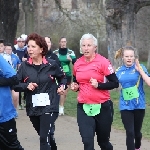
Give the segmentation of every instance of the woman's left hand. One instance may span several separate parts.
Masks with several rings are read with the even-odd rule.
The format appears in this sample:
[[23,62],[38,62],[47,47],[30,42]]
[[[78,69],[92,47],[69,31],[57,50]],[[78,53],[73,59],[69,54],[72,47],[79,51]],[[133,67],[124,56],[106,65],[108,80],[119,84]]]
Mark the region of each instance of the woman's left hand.
[[66,94],[65,93],[64,86],[62,85],[57,89],[57,93],[60,95]]
[[91,78],[90,81],[91,85],[96,88],[98,87],[98,81],[95,79]]

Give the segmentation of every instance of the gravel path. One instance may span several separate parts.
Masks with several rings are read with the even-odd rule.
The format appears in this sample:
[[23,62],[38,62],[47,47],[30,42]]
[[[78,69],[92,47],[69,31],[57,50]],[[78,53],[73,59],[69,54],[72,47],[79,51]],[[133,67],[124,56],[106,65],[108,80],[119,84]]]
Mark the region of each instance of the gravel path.
[[[78,126],[76,120],[76,118],[67,116],[62,116],[58,118],[56,122],[56,129],[55,136],[57,144],[58,150],[71,150],[69,149],[76,150],[83,150],[83,145],[81,139],[80,134],[78,130]],[[21,144],[25,149],[26,150],[39,150],[39,138],[31,123],[26,115],[25,110],[19,110],[19,117],[20,118],[16,119],[18,132],[18,137]],[[121,131],[113,129],[112,128],[111,137],[111,143],[113,144],[114,148],[114,150],[126,150],[125,141],[125,133]],[[141,150],[150,150],[150,141],[143,139],[142,141],[142,145]],[[97,144],[96,139],[95,140],[95,150],[100,150],[100,149]]]

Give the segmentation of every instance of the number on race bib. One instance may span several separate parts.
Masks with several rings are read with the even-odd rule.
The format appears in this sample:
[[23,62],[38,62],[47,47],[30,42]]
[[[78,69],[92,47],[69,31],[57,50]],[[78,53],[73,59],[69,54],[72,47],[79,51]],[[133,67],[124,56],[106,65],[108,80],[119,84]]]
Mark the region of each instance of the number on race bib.
[[139,96],[138,88],[135,86],[134,87],[130,87],[128,88],[122,89],[122,92],[124,100],[131,100],[135,98],[138,98]]

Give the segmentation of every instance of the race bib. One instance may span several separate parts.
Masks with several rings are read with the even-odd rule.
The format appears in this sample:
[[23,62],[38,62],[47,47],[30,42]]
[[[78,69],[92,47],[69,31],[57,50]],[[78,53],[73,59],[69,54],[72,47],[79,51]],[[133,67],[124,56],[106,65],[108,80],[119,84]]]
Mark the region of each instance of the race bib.
[[63,68],[64,73],[65,72],[69,72],[69,66],[68,65],[64,65]]
[[38,106],[43,106],[50,105],[50,102],[48,93],[42,93],[38,94],[32,95],[32,99],[33,107]]
[[131,87],[123,89],[122,88],[122,92],[124,100],[131,100],[135,98],[138,98],[139,96],[139,94],[137,86],[133,86],[135,87]]
[[88,116],[95,116],[100,113],[101,105],[102,104],[83,104],[83,109],[87,115]]

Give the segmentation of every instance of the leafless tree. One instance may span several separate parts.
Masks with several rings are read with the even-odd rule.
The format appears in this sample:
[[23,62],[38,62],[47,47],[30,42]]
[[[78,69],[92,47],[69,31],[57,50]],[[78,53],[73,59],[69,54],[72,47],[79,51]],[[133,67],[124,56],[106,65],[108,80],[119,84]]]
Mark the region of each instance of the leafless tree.
[[[87,0],[82,0],[82,3],[84,3],[84,6],[79,9],[78,8],[69,10],[69,11],[65,8],[63,6],[60,1],[61,0],[55,0],[55,2],[58,6],[59,10],[62,12],[63,16],[67,18],[68,22],[70,23],[72,28],[71,30],[72,32],[74,31],[82,33],[82,34],[86,33],[90,33],[94,34],[97,38],[99,43],[98,50],[98,52],[102,53],[103,52],[107,52],[107,49],[103,49],[102,51],[101,45],[101,41],[105,41],[106,37],[106,32],[105,27],[106,29],[105,18],[105,13],[104,5],[104,0],[93,0],[88,2],[90,3],[87,3]],[[76,2],[73,1],[71,2],[74,2],[73,4]],[[77,7],[76,3],[75,5]],[[79,39],[78,40],[79,42]]]
[[16,34],[17,27],[17,23],[19,18],[19,0],[0,0],[0,38],[4,39],[4,40],[13,44]]
[[108,47],[108,51],[109,57],[115,66],[119,65],[118,64],[118,62],[114,61],[114,57],[115,51],[130,42],[133,46],[137,46],[135,45],[135,41],[136,31],[135,33],[136,25],[136,15],[139,10],[143,7],[148,6],[150,5],[150,0],[107,0],[106,3],[106,8],[107,12],[106,19],[106,27],[107,35]]

